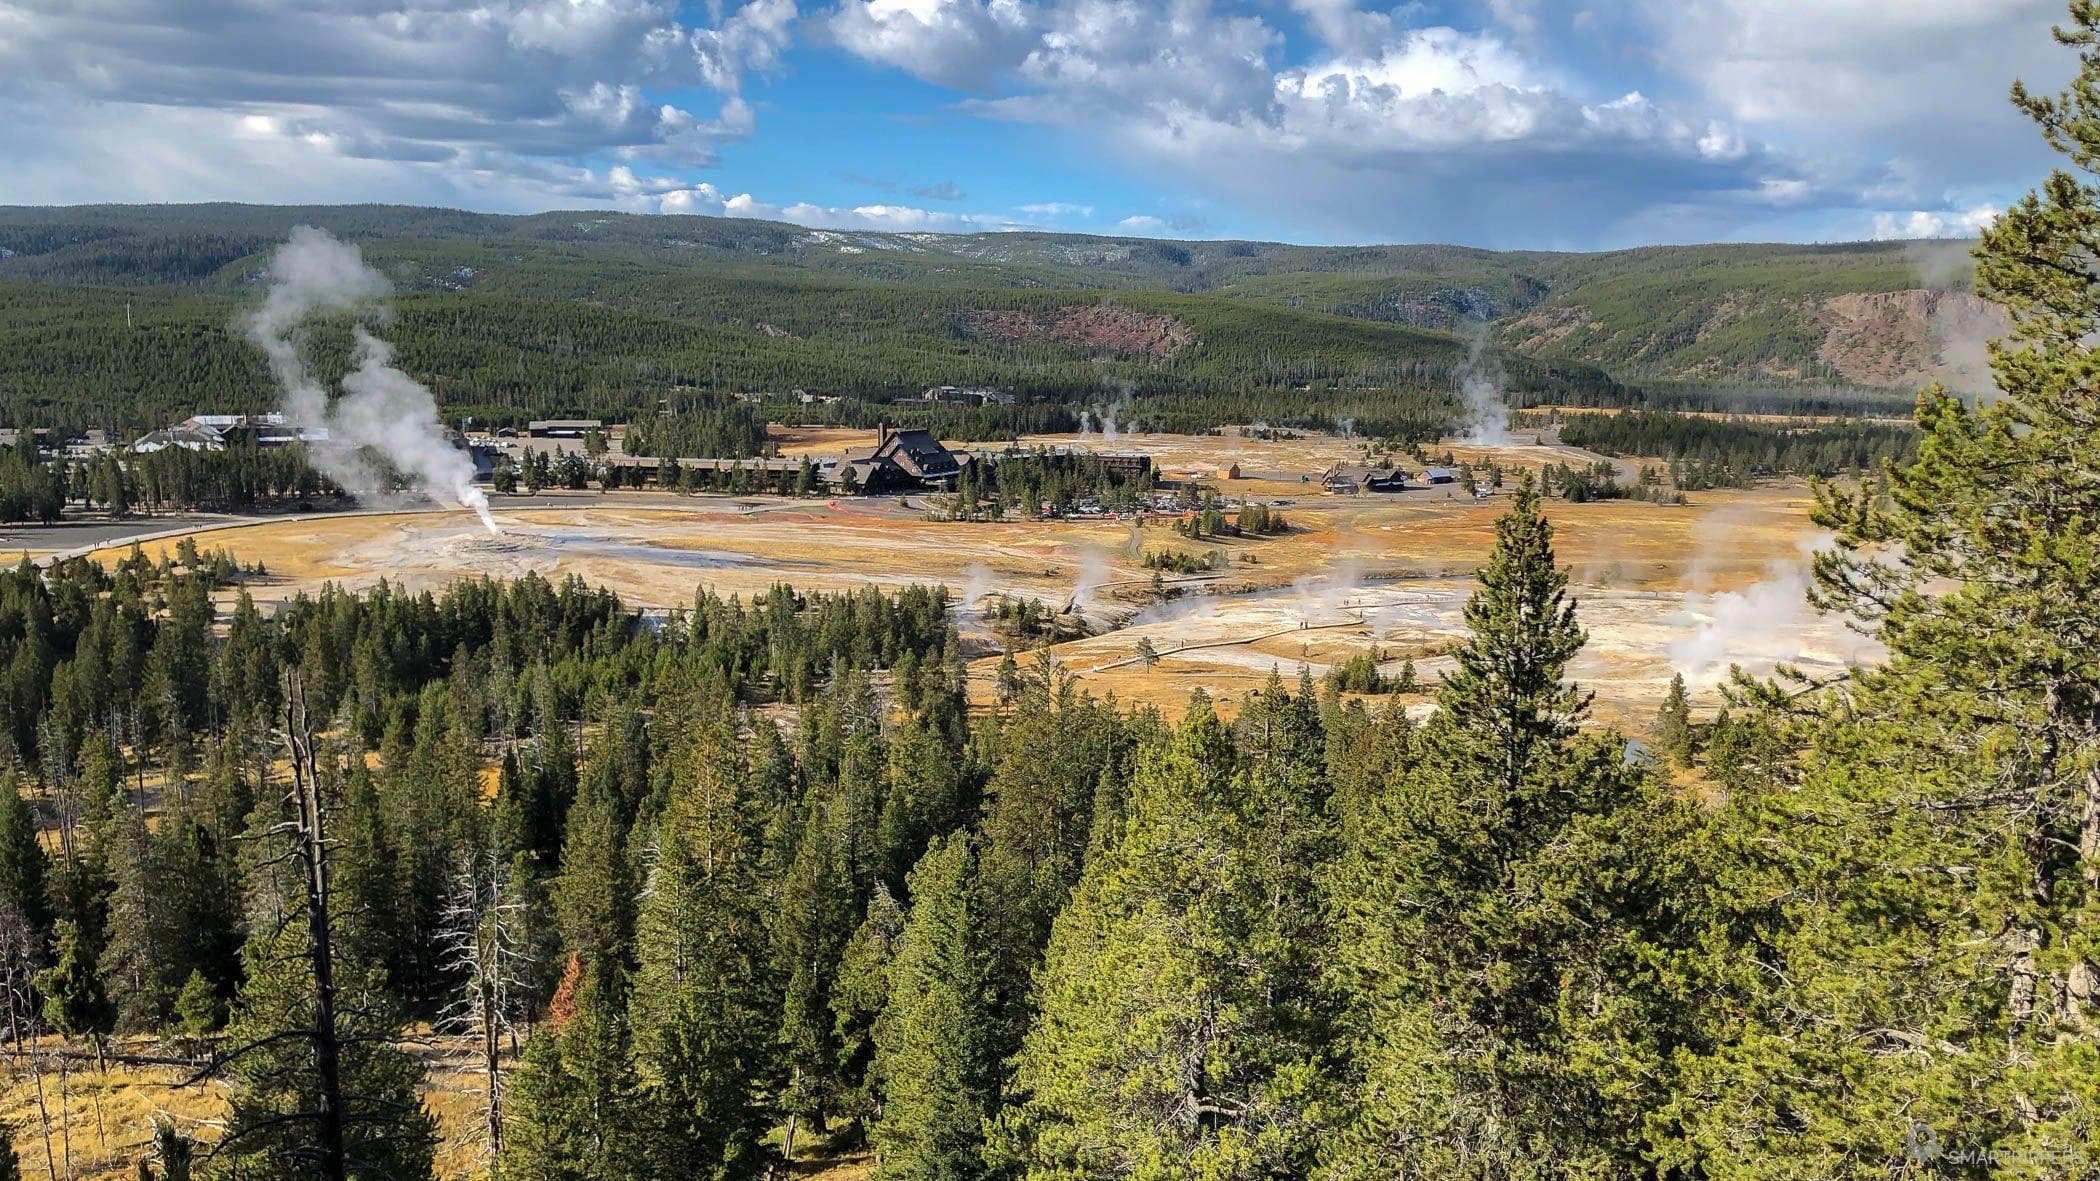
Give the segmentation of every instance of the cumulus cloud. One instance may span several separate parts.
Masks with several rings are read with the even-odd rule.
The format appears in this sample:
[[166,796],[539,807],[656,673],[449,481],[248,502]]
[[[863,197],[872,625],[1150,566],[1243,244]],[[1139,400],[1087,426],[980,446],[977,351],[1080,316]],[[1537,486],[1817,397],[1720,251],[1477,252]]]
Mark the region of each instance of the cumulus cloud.
[[846,0],[830,16],[825,26],[836,43],[858,56],[901,68],[925,80],[964,90],[986,90],[1002,72],[1016,64],[1036,39],[1037,10],[1023,0]]
[[[1423,4],[1367,5],[1357,0],[1296,0],[1257,9],[1198,0],[838,0],[825,25],[843,49],[974,95],[959,106],[982,117],[1058,126],[1095,141],[1121,160],[1328,237],[1386,237],[1407,233],[1571,246],[1677,237],[1842,233],[1890,207],[1934,208],[2005,196],[1996,180],[2040,153],[2002,99],[2013,73],[2048,82],[2069,68],[2046,32],[2059,0],[1613,0],[1574,9],[1526,0],[1485,0],[1435,11],[1478,18],[1478,26],[1425,24]],[[1567,49],[1586,33],[1631,50],[1604,67]],[[2005,167],[1971,168],[1977,153]]]
[[[237,4],[202,0],[0,0],[0,106],[46,115],[0,130],[0,157],[24,172],[58,172],[78,146],[56,141],[46,117],[104,144],[129,142],[137,125],[184,126],[195,136],[179,146],[221,173],[220,198],[244,179],[224,165],[261,152],[325,172],[347,159],[392,162],[398,190],[427,187],[410,175],[418,166],[440,171],[437,188],[472,188],[475,177],[508,171],[528,179],[534,162],[611,155],[689,167],[713,163],[720,145],[752,134],[756,116],[740,92],[745,76],[777,69],[796,15],[794,0],[747,0],[707,28],[686,25],[671,0],[423,0],[407,6],[300,0]],[[717,94],[712,114],[684,94]],[[128,169],[106,175],[129,186],[140,180]]]
[[[1585,247],[1720,237],[1972,233],[1978,207],[2003,204],[2039,174],[2047,153],[2003,98],[2013,75],[2050,88],[2075,64],[2047,35],[2061,0],[1599,0],[1579,6],[1508,0],[1431,5],[1377,0],[709,0],[0,0],[0,195],[11,200],[399,200],[521,210],[577,201],[646,210],[670,202],[849,228],[972,229],[1091,220],[1089,196],[981,214],[952,208],[996,184],[940,160],[937,183],[845,157],[831,167],[875,168],[862,182],[911,204],[765,203],[694,182],[731,145],[755,136],[777,89],[759,97],[759,82],[792,78],[797,40],[815,40],[947,90],[954,113],[1037,127],[1046,162],[1060,144],[1175,194],[1144,193],[1124,233],[1183,233],[1201,224],[1162,210],[1217,207],[1326,240],[1457,239],[1484,245]],[[928,121],[930,115],[870,105],[844,117]]]
[[1635,0],[1629,11],[1632,37],[1653,47],[1654,61],[1733,121],[1785,141],[1831,179],[1884,202],[1937,202],[1983,178],[2032,177],[2045,165],[2046,153],[2028,122],[2007,103],[2007,89],[2015,76],[2049,89],[2065,80],[2076,64],[2050,37],[2051,24],[2065,19],[2062,0]]
[[[980,117],[1059,126],[1096,139],[1122,160],[1329,236],[1387,236],[1408,230],[1488,240],[1496,230],[1538,241],[1539,210],[1552,201],[1551,231],[1585,243],[1669,196],[1695,193],[1706,206],[1769,211],[1774,193],[1805,191],[1811,180],[1722,114],[1659,102],[1638,90],[1593,92],[1510,41],[1538,27],[1536,5],[1501,3],[1494,10],[1501,31],[1407,26],[1408,9],[1367,10],[1353,0],[1290,0],[1290,8],[1317,51],[1293,55],[1282,27],[1206,0],[843,0],[828,22],[841,47],[928,80],[988,92],[959,104]],[[1488,215],[1521,208],[1530,216],[1496,226]],[[1136,222],[1133,233],[1173,229]]]
[[1986,204],[1959,211],[1940,211],[1916,210],[1905,213],[1886,212],[1876,214],[1873,221],[1873,237],[1877,240],[1897,240],[1974,237],[1996,220],[2001,211],[1995,206]]
[[1024,207],[1017,217],[994,213],[970,213],[934,210],[892,203],[877,203],[843,207],[808,202],[772,203],[745,193],[732,195],[710,183],[688,185],[665,182],[658,188],[644,183],[635,193],[644,200],[631,206],[669,213],[783,221],[819,229],[908,232],[971,233],[1042,227],[1042,218],[1029,216],[1028,210],[1056,209],[1055,204]]

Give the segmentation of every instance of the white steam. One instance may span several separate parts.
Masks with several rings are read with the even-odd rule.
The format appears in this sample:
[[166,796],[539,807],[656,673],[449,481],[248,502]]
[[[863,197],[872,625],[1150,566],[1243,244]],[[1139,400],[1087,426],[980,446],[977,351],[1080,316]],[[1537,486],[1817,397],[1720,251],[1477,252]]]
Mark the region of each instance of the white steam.
[[1083,558],[1073,592],[1067,608],[1067,612],[1083,614],[1095,608],[1101,591],[1113,577],[1113,570],[1107,559],[1098,551],[1089,549]]
[[1121,435],[1134,429],[1126,417],[1129,404],[1135,394],[1135,384],[1130,381],[1104,378],[1103,386],[1116,392],[1116,399],[1105,407],[1098,404],[1080,412],[1078,434],[1085,439],[1095,437],[1097,430],[1102,442],[1115,442]]
[[1685,593],[1677,620],[1693,625],[1691,633],[1669,645],[1668,653],[1673,664],[1695,683],[1721,680],[1731,667],[1740,666],[1754,675],[1768,675],[1777,664],[1842,666],[1879,657],[1880,645],[1846,626],[1842,617],[1821,615],[1809,601],[1812,561],[1820,539],[1805,540],[1796,556],[1771,562],[1763,579],[1741,590]]
[[965,571],[966,579],[961,599],[957,606],[958,614],[973,613],[983,613],[980,605],[994,590],[993,576],[990,570],[982,564],[972,564]]
[[1363,593],[1368,587],[1364,541],[1351,530],[1338,539],[1332,563],[1324,574],[1308,574],[1294,581],[1286,592],[1295,601],[1300,624],[1307,627],[1332,624],[1349,618],[1352,612],[1361,610]]
[[1460,394],[1467,417],[1460,441],[1476,445],[1500,447],[1512,445],[1507,408],[1503,393],[1504,376],[1498,364],[1487,354],[1488,330],[1481,322],[1472,333],[1467,356],[1459,371]]
[[1904,252],[1926,288],[1925,324],[1933,351],[1927,366],[1929,376],[1947,386],[1953,393],[1981,402],[1993,401],[1999,393],[1990,355],[1991,342],[2009,335],[2012,325],[2004,311],[1973,294],[1974,260],[1969,242],[1936,240],[1909,243]]
[[393,349],[361,322],[355,328],[354,369],[342,379],[342,396],[331,401],[328,388],[310,372],[300,351],[303,324],[319,314],[384,320],[391,287],[386,278],[365,264],[358,249],[314,228],[300,225],[271,257],[268,269],[270,285],[261,307],[243,323],[248,337],[264,352],[283,394],[283,413],[296,426],[325,428],[329,438],[311,445],[316,464],[346,489],[371,490],[382,486],[383,478],[364,454],[372,451],[431,499],[449,499],[476,512],[490,533],[500,533],[483,492],[474,485],[474,462],[445,438],[431,391],[392,365]]

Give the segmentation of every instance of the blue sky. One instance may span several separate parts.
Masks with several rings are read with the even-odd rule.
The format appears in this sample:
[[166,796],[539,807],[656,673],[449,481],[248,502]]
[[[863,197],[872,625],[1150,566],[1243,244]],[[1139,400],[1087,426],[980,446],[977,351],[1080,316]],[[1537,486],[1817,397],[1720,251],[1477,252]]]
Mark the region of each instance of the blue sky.
[[2004,95],[2013,77],[2054,88],[2076,64],[2048,35],[2061,0],[1459,0],[1391,6],[1329,0],[330,0],[0,0],[0,202],[163,201],[398,201],[502,211],[585,208],[779,218],[817,227],[944,231],[1023,229],[1337,243],[1419,241],[1574,249],[1702,240],[1827,240],[1968,234],[2041,178],[2052,161]]

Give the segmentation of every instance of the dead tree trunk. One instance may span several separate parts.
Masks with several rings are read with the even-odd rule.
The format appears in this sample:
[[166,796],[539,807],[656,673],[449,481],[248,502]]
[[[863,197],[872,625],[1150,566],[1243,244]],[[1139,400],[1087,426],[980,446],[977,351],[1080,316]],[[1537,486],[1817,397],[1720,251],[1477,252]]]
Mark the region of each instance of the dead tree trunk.
[[347,1167],[340,1068],[341,1047],[336,1022],[336,992],[333,971],[327,848],[313,737],[305,712],[304,695],[295,681],[286,705],[286,730],[297,808],[297,852],[302,867],[309,938],[308,956],[314,985],[313,1038],[317,1076],[316,1147],[319,1154],[319,1175],[332,1181],[347,1181]]

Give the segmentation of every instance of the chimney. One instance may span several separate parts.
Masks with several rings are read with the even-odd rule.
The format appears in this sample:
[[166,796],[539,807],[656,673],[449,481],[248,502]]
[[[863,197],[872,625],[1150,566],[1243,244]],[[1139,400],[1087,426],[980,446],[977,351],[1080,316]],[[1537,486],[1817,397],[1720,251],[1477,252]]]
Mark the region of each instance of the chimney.
[[891,434],[891,425],[885,418],[878,421],[878,447],[887,443]]

